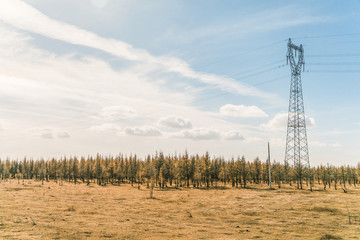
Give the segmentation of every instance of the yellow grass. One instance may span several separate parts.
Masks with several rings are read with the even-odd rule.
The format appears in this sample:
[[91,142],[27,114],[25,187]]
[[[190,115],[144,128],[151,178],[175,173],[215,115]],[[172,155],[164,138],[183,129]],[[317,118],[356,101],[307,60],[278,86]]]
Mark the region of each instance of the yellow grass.
[[106,186],[66,183],[62,186],[52,182],[37,182],[25,180],[25,186],[15,180],[0,183],[0,239],[7,239],[322,239],[360,239],[360,188],[351,187],[346,195],[342,190],[322,190],[318,185],[313,193],[308,190],[297,190],[289,186],[271,191],[267,190],[265,185],[251,185],[252,189],[237,189],[233,188],[221,189],[183,189],[154,190],[154,199],[149,198],[149,190],[143,185],[139,191],[136,185]]

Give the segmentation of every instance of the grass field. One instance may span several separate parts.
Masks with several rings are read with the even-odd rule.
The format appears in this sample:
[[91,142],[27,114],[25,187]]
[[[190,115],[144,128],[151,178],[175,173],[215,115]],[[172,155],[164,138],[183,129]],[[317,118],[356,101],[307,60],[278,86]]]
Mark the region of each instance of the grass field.
[[143,185],[140,190],[127,184],[119,186],[103,186],[67,183],[61,186],[53,182],[43,182],[25,181],[24,186],[15,180],[0,183],[0,239],[7,239],[360,239],[360,188],[350,187],[348,193],[334,189],[323,191],[320,186],[315,186],[315,191],[297,190],[289,186],[271,191],[267,190],[265,185],[250,185],[248,189],[225,188],[209,189],[172,189],[164,190],[154,189],[154,199],[149,199],[149,190]]

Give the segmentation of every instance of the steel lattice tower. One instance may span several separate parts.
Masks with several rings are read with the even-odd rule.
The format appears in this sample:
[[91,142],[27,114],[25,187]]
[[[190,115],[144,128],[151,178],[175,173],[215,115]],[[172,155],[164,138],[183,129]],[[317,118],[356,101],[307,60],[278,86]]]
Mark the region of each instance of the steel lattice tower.
[[[290,95],[288,117],[285,162],[285,168],[288,169],[289,163],[293,161],[294,165],[294,172],[298,187],[302,188],[302,181],[304,177],[308,179],[310,166],[309,161],[308,146],[307,139],[306,126],[301,79],[301,72],[304,68],[304,51],[302,45],[298,46],[294,45],[289,38],[288,42],[287,63],[290,62],[291,76]],[[298,59],[297,64],[295,61],[296,53],[298,53]]]

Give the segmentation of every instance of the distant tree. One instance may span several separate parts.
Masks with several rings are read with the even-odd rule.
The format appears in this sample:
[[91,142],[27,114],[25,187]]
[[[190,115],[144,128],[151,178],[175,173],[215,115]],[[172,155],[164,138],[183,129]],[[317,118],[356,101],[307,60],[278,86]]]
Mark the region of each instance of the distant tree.
[[336,191],[337,189],[337,184],[339,180],[339,176],[338,169],[336,167],[332,167],[331,170],[332,178],[334,181],[334,187]]
[[202,165],[198,155],[196,155],[195,158],[195,166],[194,179],[193,186],[198,188],[201,187],[202,171]]
[[272,169],[273,169],[273,174],[272,174],[274,178],[276,183],[278,184],[278,188],[281,188],[281,182],[283,181],[284,177],[284,169],[283,165],[282,165],[278,162],[274,161]]
[[162,186],[161,186],[162,188],[167,187],[167,182],[169,181],[171,173],[171,161],[170,163],[169,158],[165,159],[164,158],[164,162],[163,165],[161,169],[162,182]]
[[134,157],[130,156],[129,161],[129,179],[131,183],[131,186],[133,186],[133,184],[136,180],[137,172],[137,159],[136,154]]
[[87,160],[85,164],[85,176],[87,183],[87,185],[89,185],[91,180],[92,180],[93,173],[92,168],[93,170],[93,161],[91,158]]
[[244,155],[241,159],[240,164],[240,171],[242,178],[243,186],[245,189],[248,180],[249,172],[249,167],[246,161]]
[[154,198],[153,196],[154,182],[156,178],[156,168],[155,164],[151,163],[148,167],[148,169],[147,173],[150,178],[150,198]]
[[181,161],[179,165],[180,169],[180,176],[178,176],[182,179],[185,179],[186,183],[186,185],[188,188],[190,184],[190,180],[193,176],[193,172],[191,170],[191,164],[188,153],[187,154],[187,150],[184,155],[181,157]]
[[140,160],[137,165],[138,167],[137,166],[137,171],[136,176],[138,184],[138,188],[140,191],[140,187],[142,183],[143,169],[143,164]]
[[326,175],[327,179],[326,180],[330,190],[331,187],[331,183],[333,179],[331,178],[333,177],[332,172],[332,167],[328,164],[327,163],[327,167],[325,171],[326,171]]
[[0,158],[0,184],[2,179],[3,181],[4,177],[4,164]]
[[181,166],[181,162],[178,160],[176,160],[174,164],[174,169],[173,173],[175,184],[175,188],[178,188],[180,186],[181,178],[182,171],[180,170],[182,169]]
[[224,185],[225,188],[226,184],[228,177],[228,166],[229,165],[225,164],[225,162],[223,162],[221,163],[220,172],[220,178]]
[[346,167],[342,166],[340,168],[340,186],[342,183],[343,187],[344,188],[346,189],[346,185],[347,177],[346,173],[345,168]]
[[100,185],[102,184],[103,174],[100,158],[99,156],[98,156],[95,161],[95,167],[94,165],[95,170],[94,168],[95,177],[97,180],[97,184]]
[[[211,186],[213,186],[215,181],[215,183],[216,185],[219,179],[220,167],[220,162],[219,164],[220,160],[218,158],[214,158],[211,162],[210,167],[210,172]],[[237,181],[236,182],[237,184]]]
[[17,179],[18,180],[18,184],[20,184],[20,180],[22,177],[22,175],[19,169],[18,168],[16,175],[15,176]]
[[254,167],[255,177],[255,181],[258,185],[260,183],[261,169],[261,162],[258,157],[254,160]]
[[202,155],[201,161],[202,169],[201,173],[202,177],[203,178],[205,183],[206,183],[206,187],[209,188],[210,186],[210,176],[211,178],[210,171],[210,159],[209,154],[207,151],[203,157]]
[[72,163],[72,177],[74,181],[75,186],[77,182],[77,180],[79,177],[79,169],[78,165],[79,163],[77,158],[75,156]]
[[156,153],[154,160],[155,162],[156,178],[156,185],[158,185],[159,184],[161,188],[161,180],[163,179],[160,179],[161,169],[165,161],[164,157],[162,152],[158,153],[160,154]]
[[81,157],[79,164],[79,177],[83,183],[85,183],[86,175],[86,162],[84,157]]
[[328,172],[324,166],[322,165],[320,166],[321,178],[321,182],[322,180],[324,190],[326,189],[328,181]]
[[37,165],[39,170],[39,177],[42,182],[42,186],[43,184],[45,179],[46,173],[47,175],[46,170],[45,163],[44,159],[41,159],[40,162],[41,163]]

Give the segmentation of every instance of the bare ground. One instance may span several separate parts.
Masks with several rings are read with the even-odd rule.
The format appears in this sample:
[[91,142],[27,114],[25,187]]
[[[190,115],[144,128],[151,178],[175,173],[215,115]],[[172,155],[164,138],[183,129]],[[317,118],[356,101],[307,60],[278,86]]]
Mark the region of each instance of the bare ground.
[[323,191],[319,185],[312,193],[308,190],[296,190],[290,186],[270,191],[263,185],[251,185],[249,189],[224,188],[210,189],[175,189],[163,190],[155,189],[154,194],[155,199],[149,199],[149,191],[144,185],[140,190],[127,184],[119,186],[103,186],[67,183],[61,186],[53,182],[45,182],[43,186],[41,182],[25,181],[25,186],[15,180],[0,183],[0,239],[7,239],[360,239],[360,187],[350,187],[348,193],[334,189]]

